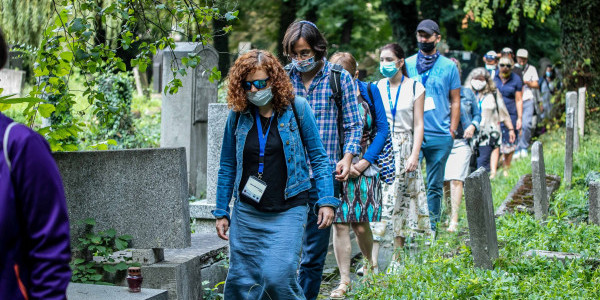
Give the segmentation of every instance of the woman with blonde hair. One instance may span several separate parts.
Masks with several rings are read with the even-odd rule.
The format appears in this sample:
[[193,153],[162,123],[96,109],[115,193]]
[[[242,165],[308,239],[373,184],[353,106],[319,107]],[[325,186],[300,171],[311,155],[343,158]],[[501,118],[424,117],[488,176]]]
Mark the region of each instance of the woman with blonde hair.
[[[227,100],[230,111],[224,133],[218,177],[216,209],[212,212],[216,219],[216,229],[219,237],[230,241],[230,266],[224,289],[224,299],[306,299],[297,279],[302,241],[307,220],[308,202],[311,185],[306,155],[310,160],[313,178],[317,183],[319,199],[317,203],[319,228],[326,228],[331,225],[339,200],[333,197],[332,170],[320,138],[312,110],[304,98],[294,96],[292,86],[282,66],[272,53],[261,50],[251,50],[238,58],[230,70]],[[235,200],[233,211],[230,215],[229,203],[233,193]],[[232,225],[229,237],[225,234]]]
[[502,132],[499,124],[502,123],[507,128],[508,135],[507,139],[509,143],[514,143],[516,137],[513,125],[508,111],[500,93],[497,89],[493,80],[485,68],[476,68],[469,73],[466,82],[466,86],[470,88],[475,94],[477,101],[476,101],[481,113],[480,130],[477,142],[479,155],[477,158],[477,168],[483,167],[492,175],[496,173],[498,158],[498,150],[503,139]]

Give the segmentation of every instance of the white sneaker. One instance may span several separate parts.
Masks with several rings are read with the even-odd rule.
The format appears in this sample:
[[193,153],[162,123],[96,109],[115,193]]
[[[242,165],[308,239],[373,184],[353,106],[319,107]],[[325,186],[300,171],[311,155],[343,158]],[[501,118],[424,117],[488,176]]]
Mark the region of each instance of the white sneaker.
[[519,159],[519,157],[520,159],[522,155],[520,150],[516,150],[513,155],[512,159],[515,160]]

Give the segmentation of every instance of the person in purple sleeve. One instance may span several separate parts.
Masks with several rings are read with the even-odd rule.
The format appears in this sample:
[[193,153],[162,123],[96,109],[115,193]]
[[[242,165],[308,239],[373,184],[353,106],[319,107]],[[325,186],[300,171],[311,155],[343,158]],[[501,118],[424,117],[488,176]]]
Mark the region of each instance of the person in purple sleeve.
[[[47,143],[44,138],[27,127],[17,123],[0,113],[0,271],[0,299],[66,299],[66,289],[71,277],[69,265],[70,257],[69,226],[65,196],[60,175]],[[0,67],[5,64],[8,54],[6,43],[0,31]]]

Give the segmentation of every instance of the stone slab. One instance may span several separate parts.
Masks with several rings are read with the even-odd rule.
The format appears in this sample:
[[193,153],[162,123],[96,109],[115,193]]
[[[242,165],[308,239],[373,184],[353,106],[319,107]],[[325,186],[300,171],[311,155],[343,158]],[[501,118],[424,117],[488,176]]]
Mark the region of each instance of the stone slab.
[[186,75],[177,77],[182,81],[182,85],[175,94],[162,93],[161,128],[161,135],[160,146],[165,147],[186,147],[186,156],[190,194],[200,198],[206,189],[207,155],[207,134],[208,104],[217,102],[217,82],[208,81],[212,68],[218,65],[218,54],[212,46],[185,42],[176,44],[175,49],[166,49],[163,53],[163,65],[162,84],[167,85],[173,78],[172,68],[181,68],[181,59],[193,53],[201,58],[201,63],[194,69],[188,69]]
[[166,290],[146,288],[144,282],[142,282],[142,290],[138,293],[133,293],[129,292],[127,287],[119,286],[96,285],[90,284],[70,283],[67,289],[67,299],[72,300],[104,300],[108,299],[131,300],[169,300],[168,294]]
[[498,245],[495,220],[493,209],[493,200],[489,176],[483,167],[474,172],[466,178],[465,187],[465,199],[472,254],[474,259],[474,265],[479,268],[492,269],[494,261],[499,257],[498,250]]
[[566,120],[566,140],[565,155],[564,174],[564,178],[567,189],[570,189],[572,180],[573,160],[574,145],[576,120],[577,93],[575,92],[571,91],[566,94],[567,103]]
[[184,248],[190,246],[189,208],[185,156],[185,148],[160,148],[156,149],[145,149],[110,151],[91,151],[55,153],[54,156],[62,176],[65,189],[71,228],[71,243],[77,244],[77,238],[83,234],[85,226],[79,222],[87,218],[92,218],[96,220],[95,230],[99,231],[114,228],[119,236],[127,234],[133,236],[130,248]]
[[600,265],[600,259],[596,258],[588,258],[576,253],[556,252],[552,251],[538,250],[529,250],[522,255],[525,257],[540,257],[557,260],[564,262],[568,260],[580,259],[584,259],[587,263],[595,265]]
[[216,196],[218,173],[220,165],[220,158],[223,136],[228,115],[230,111],[226,104],[222,103],[209,103],[208,124],[208,134],[207,157],[207,184],[206,182],[207,189],[206,200],[210,203],[216,203]]
[[589,219],[592,223],[600,226],[600,182],[596,181],[591,181],[589,185],[589,191],[588,195],[589,199]]
[[578,89],[578,107],[577,111],[578,115],[577,119],[578,121],[578,132],[581,138],[582,137],[584,136],[585,128],[585,120],[586,98],[586,87],[582,87]]
[[9,95],[16,94],[17,97],[21,95],[25,80],[25,72],[20,70],[2,69],[0,71],[0,86],[3,90],[0,96],[4,96]]
[[222,264],[228,252],[228,242],[220,239],[215,234],[192,234],[192,240],[191,247],[183,249],[165,249],[165,261],[147,266],[142,266],[142,274],[144,277],[144,283],[149,287],[168,290],[169,300],[184,299],[201,299],[203,289],[202,282],[206,280],[210,282],[206,287],[213,287],[219,282],[225,280],[227,272],[223,272],[217,268],[212,268],[216,264]]
[[549,205],[548,200],[548,194],[546,180],[545,166],[542,142],[536,141],[532,146],[531,166],[532,168],[532,186],[534,202],[534,215],[536,219],[541,220],[546,218],[548,214],[548,209]]

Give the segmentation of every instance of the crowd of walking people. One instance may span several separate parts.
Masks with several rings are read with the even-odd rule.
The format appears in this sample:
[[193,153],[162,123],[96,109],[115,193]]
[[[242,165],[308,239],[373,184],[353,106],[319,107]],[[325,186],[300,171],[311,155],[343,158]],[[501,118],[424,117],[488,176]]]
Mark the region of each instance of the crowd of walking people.
[[[378,258],[381,247],[391,246],[398,250],[419,234],[433,240],[440,227],[444,190],[450,195],[448,232],[458,231],[458,217],[465,179],[471,171],[483,166],[494,179],[501,161],[504,176],[508,175],[512,159],[526,156],[535,126],[535,118],[547,116],[552,107],[551,96],[558,88],[555,70],[550,65],[541,79],[529,63],[527,50],[519,49],[515,56],[511,48],[487,52],[483,58],[484,66],[471,70],[461,85],[461,63],[443,55],[437,49],[442,37],[438,24],[432,20],[423,20],[416,29],[418,53],[408,56],[400,45],[393,43],[378,49],[382,79],[376,82],[358,81],[357,61],[350,52],[337,52],[327,60],[327,41],[314,23],[299,20],[289,26],[283,40],[283,50],[291,62],[284,67],[269,51],[251,50],[238,58],[230,71],[227,101],[231,110],[225,128],[217,190],[216,227],[219,237],[230,240],[230,266],[224,293],[225,299],[317,299],[332,226],[334,251],[341,277],[339,284],[330,294],[330,299],[344,299],[350,287],[351,242],[350,229],[354,232],[365,263],[356,271],[361,275],[379,271]],[[398,255],[394,254],[386,271],[391,272],[398,266]],[[232,196],[235,202],[231,212],[229,207]]]

